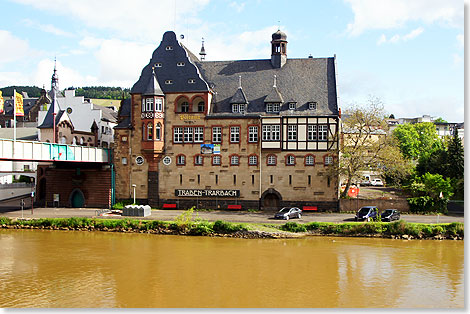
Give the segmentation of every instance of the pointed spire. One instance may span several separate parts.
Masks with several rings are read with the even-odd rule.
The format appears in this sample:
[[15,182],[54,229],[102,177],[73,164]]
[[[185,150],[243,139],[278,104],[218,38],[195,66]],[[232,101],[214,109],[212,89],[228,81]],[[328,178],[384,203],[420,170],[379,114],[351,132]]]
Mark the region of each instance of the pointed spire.
[[271,91],[266,97],[264,101],[266,103],[283,103],[284,101],[282,95],[279,91],[277,87],[277,77],[278,76],[274,75],[274,83]]
[[204,46],[204,39],[202,36],[202,44],[201,49],[199,54],[202,62],[202,60],[206,60],[205,59],[206,54]]
[[56,90],[58,91],[59,89],[59,78],[57,73],[56,62],[56,58],[55,56],[54,63],[54,69],[53,74],[51,80],[51,90],[55,89]]
[[239,76],[239,86],[237,90],[230,100],[230,104],[248,104],[247,98],[244,92],[243,91],[241,83],[241,76]]
[[146,89],[145,90],[143,94],[143,95],[150,96],[164,96],[164,94],[160,86],[156,77],[155,70],[154,66],[153,68],[152,66],[152,74]]

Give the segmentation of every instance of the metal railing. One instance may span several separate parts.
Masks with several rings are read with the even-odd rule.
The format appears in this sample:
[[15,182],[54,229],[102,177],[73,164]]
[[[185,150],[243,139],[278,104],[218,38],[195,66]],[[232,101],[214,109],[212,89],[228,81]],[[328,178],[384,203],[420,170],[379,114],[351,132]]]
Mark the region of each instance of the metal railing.
[[28,141],[14,141],[10,139],[0,139],[0,159],[7,160],[21,160],[44,161],[62,161],[85,162],[94,162],[105,163],[109,162],[109,150],[104,148],[79,146],[62,144]]

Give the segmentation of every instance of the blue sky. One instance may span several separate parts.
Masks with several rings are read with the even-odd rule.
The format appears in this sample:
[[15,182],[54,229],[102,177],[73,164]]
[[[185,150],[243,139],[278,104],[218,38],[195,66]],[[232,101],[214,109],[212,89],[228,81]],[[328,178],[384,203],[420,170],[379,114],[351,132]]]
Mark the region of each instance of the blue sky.
[[289,58],[324,57],[337,56],[337,79],[340,107],[345,108],[352,104],[362,104],[372,96],[381,99],[387,112],[398,117],[415,117],[427,114],[445,119],[450,122],[462,122],[464,118],[464,2],[460,0],[297,0],[290,1],[262,0],[133,0],[84,0],[78,1],[56,0],[1,0],[0,38],[0,87],[12,85],[33,85],[50,87],[50,81],[56,56],[61,88],[97,85],[131,87],[138,78],[142,69],[148,62],[154,49],[158,46],[165,31],[172,30],[185,36],[182,42],[197,55],[203,36],[208,60],[270,59],[270,35],[279,28],[287,34]]

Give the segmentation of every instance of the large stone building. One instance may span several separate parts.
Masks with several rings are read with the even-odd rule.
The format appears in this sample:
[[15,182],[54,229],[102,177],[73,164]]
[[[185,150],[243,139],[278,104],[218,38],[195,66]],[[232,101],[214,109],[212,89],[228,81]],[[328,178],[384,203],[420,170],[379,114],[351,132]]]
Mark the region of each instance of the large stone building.
[[242,209],[273,208],[286,205],[315,206],[320,210],[335,210],[338,203],[338,179],[327,171],[337,156],[340,127],[336,91],[335,58],[287,59],[287,38],[285,33],[278,31],[272,35],[272,51],[270,60],[204,61],[205,51],[201,49],[201,61],[180,42],[173,32],[166,32],[159,46],[154,52],[148,65],[143,68],[140,78],[131,89],[131,99],[122,102],[115,132],[116,195],[118,199],[132,198],[135,189],[136,198],[157,207],[237,208],[240,204]]

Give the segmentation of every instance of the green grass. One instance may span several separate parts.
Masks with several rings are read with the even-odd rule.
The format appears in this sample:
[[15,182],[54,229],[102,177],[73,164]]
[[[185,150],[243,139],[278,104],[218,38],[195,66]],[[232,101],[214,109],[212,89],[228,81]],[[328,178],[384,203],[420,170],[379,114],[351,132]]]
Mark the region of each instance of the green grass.
[[119,219],[83,218],[74,217],[70,218],[46,218],[26,220],[19,219],[15,220],[5,217],[0,217],[0,225],[13,226],[57,229],[61,228],[112,231],[153,232],[195,235],[231,234],[242,231],[259,231],[277,233],[283,231],[297,233],[348,236],[395,236],[410,235],[416,238],[429,238],[440,236],[447,238],[464,237],[464,223],[431,224],[409,223],[401,220],[390,223],[376,222],[363,223],[359,222],[338,223],[322,222],[301,223],[293,222],[287,222],[281,225],[274,224],[236,223],[221,221],[209,222],[200,218],[192,219],[192,212],[188,211],[177,219],[169,222],[153,220],[145,220],[124,218]]

